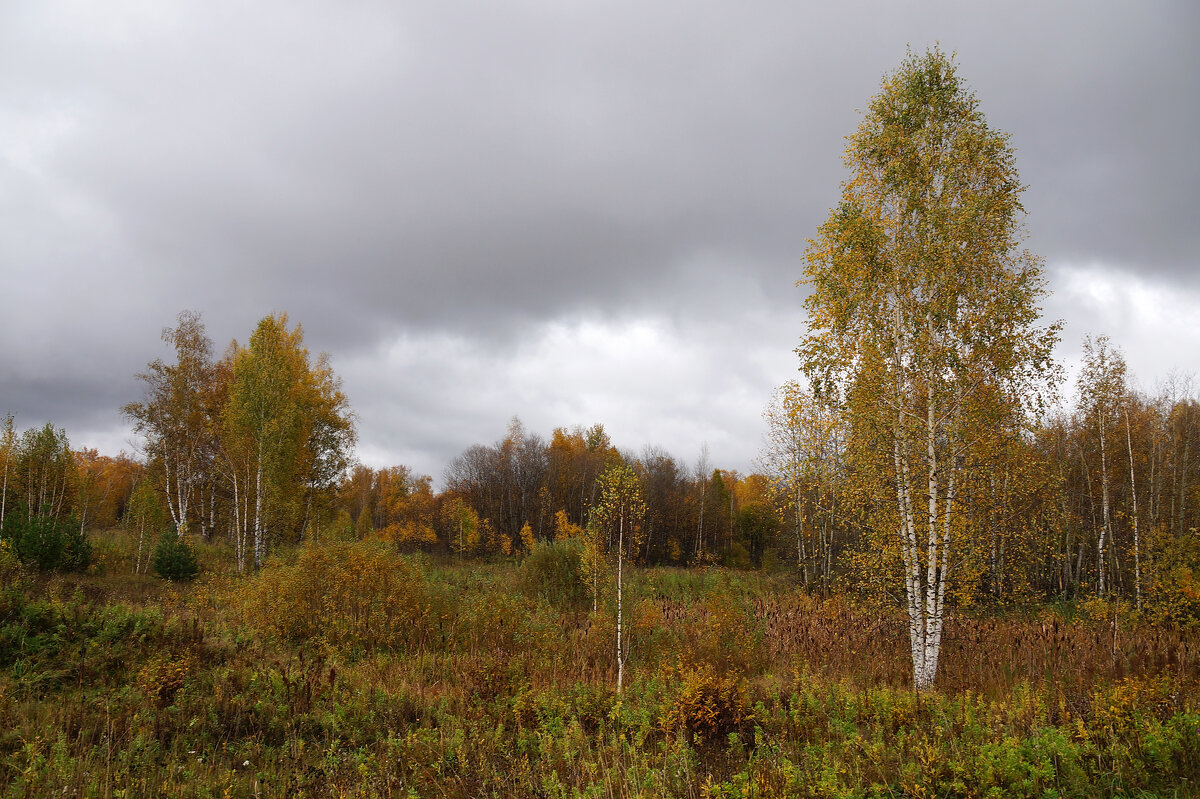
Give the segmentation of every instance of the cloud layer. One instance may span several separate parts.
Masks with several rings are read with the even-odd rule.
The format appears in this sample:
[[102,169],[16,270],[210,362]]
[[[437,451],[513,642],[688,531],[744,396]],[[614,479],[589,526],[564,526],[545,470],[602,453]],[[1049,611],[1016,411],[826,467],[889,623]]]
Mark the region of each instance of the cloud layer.
[[[1198,290],[1200,160],[1194,156],[1200,16],[1193,4],[1016,3],[984,10],[951,3],[760,4],[738,11],[718,3],[389,3],[309,4],[157,3],[17,3],[0,12],[0,253],[4,276],[0,405],[27,426],[52,418],[81,443],[123,441],[119,405],[138,396],[133,374],[164,351],[157,334],[183,308],[199,309],[219,347],[277,309],[304,325],[311,348],[330,351],[360,417],[363,457],[376,463],[406,462],[434,474],[465,445],[498,437],[513,413],[537,430],[602,421],[624,447],[659,442],[686,460],[706,439],[720,465],[749,468],[770,386],[790,377],[803,319],[798,279],[805,242],[837,198],[844,136],[908,46],[952,49],[992,125],[1011,133],[1026,191],[1030,247],[1048,260],[1054,311],[1068,320],[1068,332],[1126,332],[1132,369],[1189,368],[1193,350],[1146,334],[1161,317],[1086,300],[1088,283],[1191,299]],[[1142,341],[1154,340],[1154,355],[1141,362]]]

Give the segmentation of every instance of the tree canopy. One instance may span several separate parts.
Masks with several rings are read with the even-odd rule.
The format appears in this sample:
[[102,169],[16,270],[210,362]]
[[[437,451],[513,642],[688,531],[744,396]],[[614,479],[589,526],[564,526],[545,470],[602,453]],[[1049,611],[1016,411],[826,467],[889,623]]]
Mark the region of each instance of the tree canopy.
[[978,467],[1004,457],[1006,442],[1018,438],[1052,373],[1050,358],[1058,327],[1037,327],[1044,282],[1038,259],[1020,248],[1021,186],[1008,136],[989,127],[974,95],[963,83],[951,58],[936,50],[911,56],[882,82],[844,156],[850,173],[839,201],[809,247],[804,281],[812,290],[806,302],[810,327],[799,349],[802,367],[818,393],[840,402],[849,422],[861,489],[872,506],[875,531],[886,531],[886,551],[898,556],[909,618],[915,685],[929,688],[935,676],[951,565],[959,560],[962,541],[976,525],[964,483],[981,475]]

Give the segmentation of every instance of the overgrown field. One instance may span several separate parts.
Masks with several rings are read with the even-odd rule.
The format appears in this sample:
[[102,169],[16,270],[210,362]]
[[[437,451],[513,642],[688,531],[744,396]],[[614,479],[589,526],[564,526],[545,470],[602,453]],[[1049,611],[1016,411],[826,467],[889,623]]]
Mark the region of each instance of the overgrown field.
[[4,797],[115,796],[1025,796],[1200,795],[1200,634],[1140,623],[1128,609],[1109,604],[982,611],[959,608],[947,634],[937,691],[917,697],[910,691],[907,638],[897,610],[805,595],[787,575],[661,569],[636,572],[626,595],[632,649],[624,694],[615,694],[614,619],[610,598],[602,596],[596,613],[579,573],[579,553],[568,544],[541,545],[523,562],[471,563],[401,556],[379,543],[306,546],[248,578],[214,572],[226,556],[206,553],[210,570],[196,583],[176,585],[131,573],[123,538],[101,541],[98,574],[41,578],[20,572],[9,561],[0,572],[0,784]]

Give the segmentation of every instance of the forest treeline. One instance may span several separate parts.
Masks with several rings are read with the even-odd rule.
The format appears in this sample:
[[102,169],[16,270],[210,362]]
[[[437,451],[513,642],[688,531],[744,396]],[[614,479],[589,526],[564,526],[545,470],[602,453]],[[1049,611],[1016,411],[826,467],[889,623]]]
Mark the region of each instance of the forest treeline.
[[546,439],[514,418],[496,442],[471,445],[446,467],[440,487],[403,464],[377,470],[354,462],[355,416],[325,354],[313,357],[285,313],[263,317],[244,345],[234,340],[219,356],[197,312],[184,311],[162,337],[172,352],[137,376],[141,394],[121,409],[145,445],[138,459],[71,450],[65,432],[49,424],[17,435],[10,417],[3,433],[0,534],[43,568],[78,568],[88,560],[85,530],[122,524],[137,537],[135,570],[147,568],[152,541],[200,539],[225,545],[237,573],[261,568],[271,552],[311,540],[378,539],[404,550],[424,550],[464,557],[520,556],[543,542],[580,538],[591,570],[625,563],[790,568],[809,591],[851,591],[906,604],[921,685],[932,682],[946,603],[1117,595],[1175,621],[1200,619],[1200,404],[1194,385],[1177,376],[1150,393],[1136,389],[1119,348],[1103,336],[1086,340],[1072,407],[1055,411],[1060,371],[1052,360],[1061,325],[1040,320],[1047,287],[1040,259],[1022,248],[1022,186],[1009,136],[988,124],[952,58],[936,49],[909,56],[883,83],[848,143],[842,195],[805,253],[807,328],[796,351],[802,378],[779,387],[764,413],[768,435],[754,474],[742,474],[710,463],[706,448],[686,461],[651,445],[637,454],[617,449],[601,424],[556,428]]
[[[355,419],[327,358],[308,355],[300,326],[289,328],[286,315],[265,317],[243,347],[234,341],[218,359],[198,315],[187,311],[163,335],[174,357],[152,362],[138,378],[144,396],[123,409],[146,442],[141,458],[72,448],[65,431],[50,424],[18,432],[11,417],[3,429],[0,535],[34,555],[52,530],[61,530],[60,557],[37,561],[47,567],[78,565],[66,540],[85,531],[123,526],[138,540],[136,570],[148,570],[152,549],[164,530],[223,545],[238,572],[261,566],[268,554],[310,539],[383,539],[404,551],[423,550],[472,557],[521,555],[540,542],[582,536],[596,515],[602,473],[623,464],[636,475],[645,509],[636,546],[627,553],[637,564],[791,568],[810,590],[894,595],[898,566],[869,545],[869,502],[848,458],[852,435],[799,381],[781,385],[764,413],[768,432],[755,474],[713,467],[705,450],[687,463],[653,445],[636,454],[616,449],[602,424],[556,428],[546,439],[514,418],[496,442],[472,445],[446,467],[442,490],[435,492],[432,479],[402,465],[378,469],[354,463]],[[979,473],[964,475],[960,489],[972,533],[956,567],[958,601],[1042,599],[1116,594],[1177,622],[1200,619],[1200,401],[1190,380],[1174,377],[1152,394],[1134,388],[1119,349],[1102,337],[1087,342],[1073,409],[1050,414]]]

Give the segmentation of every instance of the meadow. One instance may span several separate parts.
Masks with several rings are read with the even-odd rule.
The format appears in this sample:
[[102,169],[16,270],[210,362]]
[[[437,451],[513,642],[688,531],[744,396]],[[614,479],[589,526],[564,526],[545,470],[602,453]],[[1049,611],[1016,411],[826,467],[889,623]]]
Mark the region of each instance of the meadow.
[[3,557],[0,568],[0,795],[7,797],[344,797],[1159,796],[1200,796],[1200,633],[1141,620],[1128,606],[1096,600],[1067,605],[954,608],[935,691],[913,693],[906,628],[899,608],[843,597],[806,594],[789,570],[635,569],[625,589],[630,649],[624,691],[616,693],[615,614],[607,594],[593,608],[574,543],[538,544],[528,556],[483,562],[401,553],[378,541],[310,544],[292,549],[250,577],[231,574],[227,552],[201,545],[202,577],[187,584],[132,573],[133,542],[120,530],[94,536],[95,556],[89,573],[38,575]]

